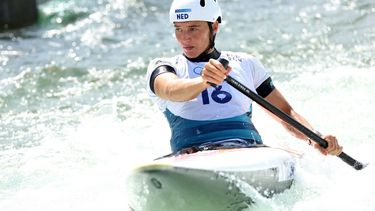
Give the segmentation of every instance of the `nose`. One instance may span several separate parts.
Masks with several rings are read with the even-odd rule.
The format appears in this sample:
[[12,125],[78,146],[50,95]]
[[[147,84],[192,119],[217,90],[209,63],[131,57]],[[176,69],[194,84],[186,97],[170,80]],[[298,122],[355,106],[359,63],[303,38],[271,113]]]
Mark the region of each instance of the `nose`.
[[182,39],[186,41],[190,40],[191,39],[191,35],[188,30],[184,30],[182,33]]
[[190,31],[185,29],[183,29],[179,31],[176,33],[176,37],[177,36],[179,40],[186,41],[188,41],[192,39],[192,37]]

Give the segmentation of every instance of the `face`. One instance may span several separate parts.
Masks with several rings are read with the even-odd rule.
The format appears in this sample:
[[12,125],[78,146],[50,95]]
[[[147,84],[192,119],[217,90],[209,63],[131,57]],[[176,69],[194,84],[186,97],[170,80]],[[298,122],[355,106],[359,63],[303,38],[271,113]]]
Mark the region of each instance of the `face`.
[[[175,28],[175,32],[176,38],[184,53],[188,58],[195,58],[205,51],[209,45],[210,41],[210,31],[207,22],[201,21],[190,21],[188,22],[177,22],[174,24]],[[215,22],[213,26],[214,33],[216,33],[218,28],[217,22]]]

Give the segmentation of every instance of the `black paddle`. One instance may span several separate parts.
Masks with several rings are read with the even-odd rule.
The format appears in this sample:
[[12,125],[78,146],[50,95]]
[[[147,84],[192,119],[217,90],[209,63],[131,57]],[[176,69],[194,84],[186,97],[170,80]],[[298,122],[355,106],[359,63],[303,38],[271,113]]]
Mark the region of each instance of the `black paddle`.
[[[229,84],[248,97],[272,113],[298,130],[309,138],[325,148],[329,147],[327,141],[322,138],[318,135],[288,115],[284,112],[280,110],[258,95],[242,84],[235,79],[228,75],[225,80]],[[360,170],[367,166],[354,159],[342,151],[338,156],[340,158],[349,165],[358,170]],[[224,66],[225,70],[228,66],[229,62],[225,59],[219,58],[219,62]]]

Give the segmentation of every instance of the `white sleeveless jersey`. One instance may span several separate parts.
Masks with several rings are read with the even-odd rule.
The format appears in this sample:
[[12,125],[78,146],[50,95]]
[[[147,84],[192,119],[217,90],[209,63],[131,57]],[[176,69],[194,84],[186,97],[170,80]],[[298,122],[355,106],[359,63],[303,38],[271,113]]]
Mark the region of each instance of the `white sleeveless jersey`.
[[[193,100],[182,102],[175,102],[162,99],[158,97],[151,91],[150,84],[150,78],[153,71],[158,67],[164,65],[168,65],[173,67],[178,77],[187,79],[199,77],[206,62],[191,62],[182,55],[179,55],[171,58],[159,58],[151,61],[148,67],[147,76],[148,81],[147,88],[149,94],[157,104],[162,112],[167,109],[175,115],[190,120],[217,120],[242,115],[250,111],[252,101],[248,97],[241,93],[230,85],[224,82],[216,87],[211,87],[205,90]],[[264,67],[257,58],[248,54],[222,51],[220,57],[228,60],[232,70],[229,75],[237,80],[256,93],[256,90],[269,76]]]

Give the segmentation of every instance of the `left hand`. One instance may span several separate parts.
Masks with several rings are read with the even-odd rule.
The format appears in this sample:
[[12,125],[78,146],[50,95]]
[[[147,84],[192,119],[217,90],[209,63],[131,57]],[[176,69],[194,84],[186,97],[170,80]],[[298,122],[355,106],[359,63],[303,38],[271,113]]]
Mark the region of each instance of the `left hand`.
[[315,148],[319,151],[324,155],[332,155],[336,156],[340,154],[342,151],[343,147],[339,145],[337,140],[335,136],[331,135],[326,135],[322,137],[322,138],[327,141],[328,145],[328,147],[326,148],[321,147],[318,143],[314,143],[314,148]]

